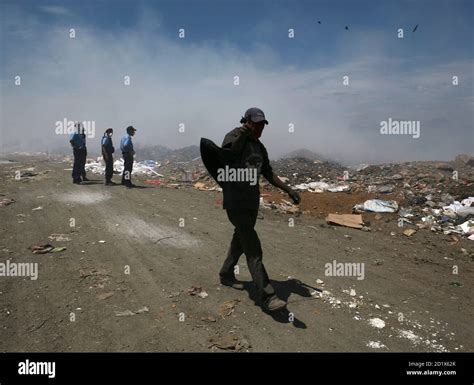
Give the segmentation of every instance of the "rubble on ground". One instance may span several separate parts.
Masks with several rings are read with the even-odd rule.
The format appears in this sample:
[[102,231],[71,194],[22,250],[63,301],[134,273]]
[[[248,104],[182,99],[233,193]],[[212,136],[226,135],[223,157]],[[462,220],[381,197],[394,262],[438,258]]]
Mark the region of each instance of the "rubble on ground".
[[[474,219],[474,158],[468,155],[459,155],[451,162],[409,162],[397,164],[363,165],[350,167],[319,157],[310,159],[300,156],[270,161],[274,172],[286,183],[301,193],[333,193],[336,201],[339,194],[368,194],[372,199],[361,200],[354,207],[352,212],[334,212],[334,214],[346,214],[376,212],[386,217],[387,213],[397,213],[400,226],[410,226],[417,230],[425,228],[435,232],[465,236],[470,239],[474,238],[470,220]],[[156,146],[141,153],[141,159],[152,159],[135,162],[132,175],[146,177],[146,183],[172,188],[192,188],[204,191],[223,191],[207,172],[200,158],[198,146],[191,146],[177,150],[171,150],[164,147]],[[284,199],[267,199],[266,193],[279,191],[262,177],[260,206],[282,214],[297,215],[304,213],[299,207]],[[87,162],[86,170],[95,173],[104,174],[105,168],[102,158]],[[123,172],[123,159],[117,159],[114,163],[114,173]]]

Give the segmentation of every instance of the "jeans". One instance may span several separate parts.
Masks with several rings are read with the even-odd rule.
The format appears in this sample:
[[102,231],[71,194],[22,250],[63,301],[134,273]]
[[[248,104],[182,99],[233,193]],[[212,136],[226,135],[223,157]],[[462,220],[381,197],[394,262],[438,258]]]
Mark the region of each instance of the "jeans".
[[233,237],[228,252],[227,257],[220,271],[220,276],[224,278],[234,278],[234,269],[242,253],[245,253],[249,270],[258,293],[259,299],[263,301],[269,297],[273,296],[275,293],[274,289],[270,283],[269,278],[262,261],[262,250],[260,241],[254,227],[257,219],[258,209],[228,209],[227,214],[230,221],[235,226]]

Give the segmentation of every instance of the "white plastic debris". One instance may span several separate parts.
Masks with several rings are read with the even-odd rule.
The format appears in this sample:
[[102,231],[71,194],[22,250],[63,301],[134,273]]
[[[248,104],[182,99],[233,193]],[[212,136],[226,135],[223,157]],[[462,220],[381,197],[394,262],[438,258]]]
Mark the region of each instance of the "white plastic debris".
[[320,193],[325,191],[334,192],[341,192],[348,191],[351,189],[349,185],[343,184],[329,184],[325,182],[320,181],[318,182],[303,183],[295,186],[294,187],[295,190],[307,191],[311,192]]
[[470,207],[474,202],[474,197],[470,197],[465,199],[460,202],[459,201],[455,201],[451,204],[447,206],[443,206],[444,214],[447,215],[453,212],[457,215],[463,217],[465,217],[469,215],[474,215],[474,207]]
[[468,239],[472,240],[473,239],[474,231],[474,220],[469,220],[459,225],[459,227],[463,233],[469,236]]
[[373,318],[369,320],[369,324],[374,327],[380,329],[384,328],[385,326],[385,322],[379,318]]
[[387,200],[374,199],[365,201],[363,204],[358,204],[354,206],[354,211],[357,212],[396,212],[398,211],[398,206],[397,202],[392,200]]
[[371,348],[376,349],[386,348],[386,346],[382,343],[378,341],[369,341],[367,344],[367,346]]
[[[157,168],[161,165],[154,161],[147,160],[147,161],[134,162],[132,171],[132,175],[142,175],[151,177],[153,176],[160,177],[164,176],[155,171],[154,168]],[[95,174],[105,175],[105,165],[102,159],[100,157],[95,161],[86,163],[85,168],[86,172],[91,172]],[[124,162],[122,158],[114,161],[113,170],[118,173],[122,173],[124,168]]]

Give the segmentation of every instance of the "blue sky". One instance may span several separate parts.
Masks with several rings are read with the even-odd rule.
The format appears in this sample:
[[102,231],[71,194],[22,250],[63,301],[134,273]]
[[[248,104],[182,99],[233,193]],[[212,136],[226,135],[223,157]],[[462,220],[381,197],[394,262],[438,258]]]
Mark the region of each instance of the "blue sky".
[[[2,63],[1,72],[2,148],[52,148],[63,143],[53,132],[54,122],[65,117],[96,121],[100,132],[107,126],[123,128],[130,124],[138,126],[137,141],[178,147],[197,143],[203,135],[219,142],[226,131],[234,127],[246,108],[255,105],[263,108],[271,122],[262,139],[274,157],[302,146],[348,162],[402,161],[418,159],[449,158],[458,153],[473,151],[473,1],[406,1],[196,1],[109,1],[1,1]],[[389,117],[402,120],[421,120],[420,139],[380,136],[379,122]],[[132,86],[125,89],[121,80],[126,73],[132,77]],[[18,74],[22,75],[22,87],[15,86],[11,80]],[[68,39],[68,28],[77,28],[77,39]],[[450,83],[453,74],[460,77],[460,84],[454,88]],[[186,28],[186,39],[177,39],[178,28]],[[186,122],[186,133],[176,133],[179,122]],[[237,89],[231,82],[236,73],[242,80]],[[341,85],[343,75],[350,75],[350,87]],[[397,28],[404,28],[405,38],[397,39]],[[288,28],[295,29],[295,39],[288,39]],[[295,133],[288,134],[288,123],[295,124]],[[30,130],[32,120],[39,129]]]

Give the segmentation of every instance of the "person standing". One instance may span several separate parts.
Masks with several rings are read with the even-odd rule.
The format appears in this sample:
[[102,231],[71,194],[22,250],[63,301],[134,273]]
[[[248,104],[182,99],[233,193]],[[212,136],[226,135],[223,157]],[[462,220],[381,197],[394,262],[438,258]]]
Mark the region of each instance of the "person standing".
[[105,132],[102,138],[101,143],[102,153],[105,164],[105,185],[116,185],[112,180],[113,172],[113,157],[114,149],[112,140],[113,132],[113,128],[108,128]]
[[266,149],[260,139],[264,128],[268,123],[262,110],[254,107],[247,110],[241,121],[243,125],[230,131],[225,137],[222,144],[222,150],[230,150],[234,160],[228,162],[230,167],[245,169],[253,169],[257,176],[256,183],[237,181],[223,183],[223,208],[226,209],[227,215],[234,228],[233,237],[225,261],[219,273],[221,284],[242,290],[244,288],[242,283],[236,280],[234,273],[234,269],[241,255],[245,253],[249,270],[264,309],[271,311],[279,310],[286,306],[286,302],[277,297],[262,261],[262,250],[260,240],[254,228],[258,214],[260,194],[258,181],[261,174],[273,185],[287,192],[295,204],[300,204],[300,195],[282,182],[273,172]]
[[79,123],[79,124],[81,128],[81,134],[84,144],[84,149],[81,153],[81,158],[80,171],[82,179],[82,181],[88,181],[90,180],[86,177],[85,164],[86,166],[87,157],[87,153],[86,136],[84,127],[82,123]]
[[73,184],[81,184],[83,180],[82,177],[85,176],[83,172],[83,159],[85,158],[87,153],[85,140],[81,130],[83,130],[81,123],[75,123],[75,132],[70,135],[70,143],[73,149],[73,157],[74,159],[72,173]]
[[136,186],[131,182],[131,177],[133,168],[134,156],[135,153],[132,140],[132,136],[134,136],[136,129],[132,126],[128,126],[126,130],[126,134],[122,138],[120,144],[120,149],[121,149],[124,161],[124,168],[122,176],[122,184],[128,188],[132,188]]

